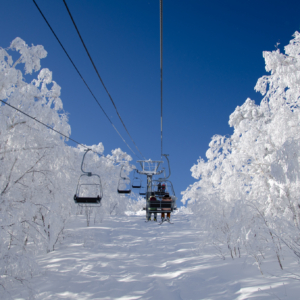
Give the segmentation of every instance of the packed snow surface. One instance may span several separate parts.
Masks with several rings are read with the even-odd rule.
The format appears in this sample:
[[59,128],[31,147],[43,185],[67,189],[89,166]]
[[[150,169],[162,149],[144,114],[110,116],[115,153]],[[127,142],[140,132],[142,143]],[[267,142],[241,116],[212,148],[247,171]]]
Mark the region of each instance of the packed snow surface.
[[[87,300],[104,299],[162,299],[166,300],[187,299],[241,300],[246,299],[299,299],[296,295],[299,290],[298,281],[276,276],[279,268],[271,261],[265,263],[273,266],[274,274],[261,274],[251,258],[243,257],[232,260],[231,258],[222,259],[213,247],[204,246],[205,242],[201,237],[201,232],[191,226],[189,220],[190,215],[181,212],[171,217],[174,224],[164,223],[160,226],[155,222],[145,222],[145,213],[137,215],[115,216],[104,219],[102,223],[94,224],[87,228],[84,216],[74,216],[68,224],[64,240],[55,251],[40,257],[39,262],[43,270],[42,274],[34,280],[34,291],[37,295],[36,299],[50,300],[65,299]],[[12,299],[23,299],[22,291],[18,289]]]

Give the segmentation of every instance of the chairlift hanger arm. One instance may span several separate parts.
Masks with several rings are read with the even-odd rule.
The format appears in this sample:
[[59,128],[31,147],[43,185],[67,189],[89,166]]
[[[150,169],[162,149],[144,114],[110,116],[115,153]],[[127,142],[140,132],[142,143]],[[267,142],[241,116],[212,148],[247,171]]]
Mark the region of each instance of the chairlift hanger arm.
[[170,165],[168,157],[170,155],[166,154],[162,154],[162,157],[163,155],[166,159],[168,163],[169,173],[168,177],[165,177],[165,179],[168,179],[170,177],[171,173]]
[[[129,178],[126,176],[122,176],[122,171],[125,165],[126,164],[123,164],[120,171],[120,178],[127,179]],[[133,168],[132,167],[132,169],[133,169]]]
[[88,152],[89,151],[93,150],[89,148],[90,149],[87,149],[83,157],[81,167],[82,172],[88,175],[88,176],[92,176],[92,172],[87,172],[83,170],[83,164],[85,157],[85,156]]

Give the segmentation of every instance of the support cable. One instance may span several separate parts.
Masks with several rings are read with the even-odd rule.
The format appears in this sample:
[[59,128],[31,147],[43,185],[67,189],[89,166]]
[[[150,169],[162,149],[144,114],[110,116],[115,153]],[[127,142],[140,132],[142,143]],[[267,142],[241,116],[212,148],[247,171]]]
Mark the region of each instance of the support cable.
[[21,110],[12,105],[8,104],[7,102],[0,99],[1,102],[5,105],[7,105],[12,108],[30,118],[42,125],[55,132],[59,134],[67,139],[72,141],[77,144],[83,147],[84,148],[89,149],[94,153],[100,155],[98,156],[103,156],[104,158],[112,161],[115,162],[115,161],[111,159],[104,156],[104,154],[99,153],[91,149],[85,145],[82,144],[62,133],[56,130],[50,126],[40,121],[34,117],[33,117]]
[[108,120],[111,124],[120,137],[126,145],[131,151],[134,155],[138,157],[134,151],[133,151],[125,140],[119,132],[111,120],[108,116],[103,108],[93,93],[81,74],[74,63],[66,50],[55,33],[51,26],[44,15],[41,10],[37,4],[35,0],[33,0],[34,3],[42,16],[50,29],[58,42],[69,59],[75,69],[82,80],[97,103],[100,108],[103,112]]
[[160,73],[161,91],[161,159],[163,155],[163,0],[160,0]]
[[19,109],[14,106],[11,105],[4,101],[0,99],[0,100],[3,104],[7,105],[12,108],[28,117],[41,124],[49,129],[50,129],[64,137],[74,142],[75,143],[84,147],[87,148],[87,147],[73,139],[62,133],[56,130],[50,126],[40,121],[34,117],[31,116]]
[[97,69],[87,48],[79,31],[75,22],[69,9],[65,0],[63,0],[64,3],[71,19],[75,28],[82,43],[91,62],[97,74],[100,81],[106,92],[112,103],[121,122],[131,140],[138,151],[141,155],[141,156],[145,158],[137,146],[126,127],[121,117],[113,100],[112,97],[108,91]]

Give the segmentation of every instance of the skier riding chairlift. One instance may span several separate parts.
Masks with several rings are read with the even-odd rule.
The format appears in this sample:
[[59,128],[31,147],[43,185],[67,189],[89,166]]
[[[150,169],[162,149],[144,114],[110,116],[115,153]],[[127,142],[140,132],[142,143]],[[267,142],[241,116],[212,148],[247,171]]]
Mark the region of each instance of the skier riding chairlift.
[[[150,195],[149,201],[155,201],[157,200],[155,196],[154,192],[151,192],[151,197]],[[156,208],[149,208],[148,222],[149,221],[151,221],[151,214],[152,214],[151,210],[156,210]],[[152,213],[154,214],[154,218],[153,221],[157,221],[157,212]]]
[[[167,212],[167,217],[165,220],[165,212],[162,212],[161,215],[161,220],[162,222],[166,220],[166,221],[170,222],[171,212]],[[170,194],[165,194],[162,199],[162,201],[171,202],[172,200],[172,198],[168,195]],[[162,210],[170,210],[167,208],[162,208]]]
[[160,181],[157,186],[157,190],[159,194],[164,194],[166,190],[166,186],[164,182],[162,185]]

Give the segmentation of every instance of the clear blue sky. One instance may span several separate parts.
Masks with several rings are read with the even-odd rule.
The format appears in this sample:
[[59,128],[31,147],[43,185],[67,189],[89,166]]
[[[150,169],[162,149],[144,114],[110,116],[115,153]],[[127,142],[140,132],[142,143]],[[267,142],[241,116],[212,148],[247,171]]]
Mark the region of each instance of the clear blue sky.
[[[300,31],[300,1],[253,0],[235,1],[164,0],[164,152],[170,155],[172,174],[171,179],[174,185],[177,196],[181,198],[180,192],[195,181],[191,176],[190,169],[200,156],[204,157],[212,136],[216,134],[226,135],[232,133],[232,129],[228,126],[229,115],[249,97],[259,103],[262,97],[253,90],[257,79],[265,74],[262,52],[275,50],[275,43],[280,42],[280,50],[287,44],[296,30]],[[146,158],[160,159],[160,78],[159,45],[159,0],[108,0],[90,1],[68,0],[67,3],[102,78],[114,100],[124,122],[137,145]],[[106,155],[113,149],[119,148],[131,154],[105,117],[86,88],[31,0],[7,0],[0,3],[1,34],[0,46],[6,48],[15,37],[21,37],[28,44],[42,44],[48,52],[47,58],[42,60],[42,66],[50,69],[53,73],[53,78],[62,88],[61,98],[71,126],[73,139],[88,145],[103,142]],[[130,146],[134,147],[122,126],[106,93],[101,85],[72,24],[62,0],[43,1],[36,0],[38,4],[81,73],[102,105]]]

